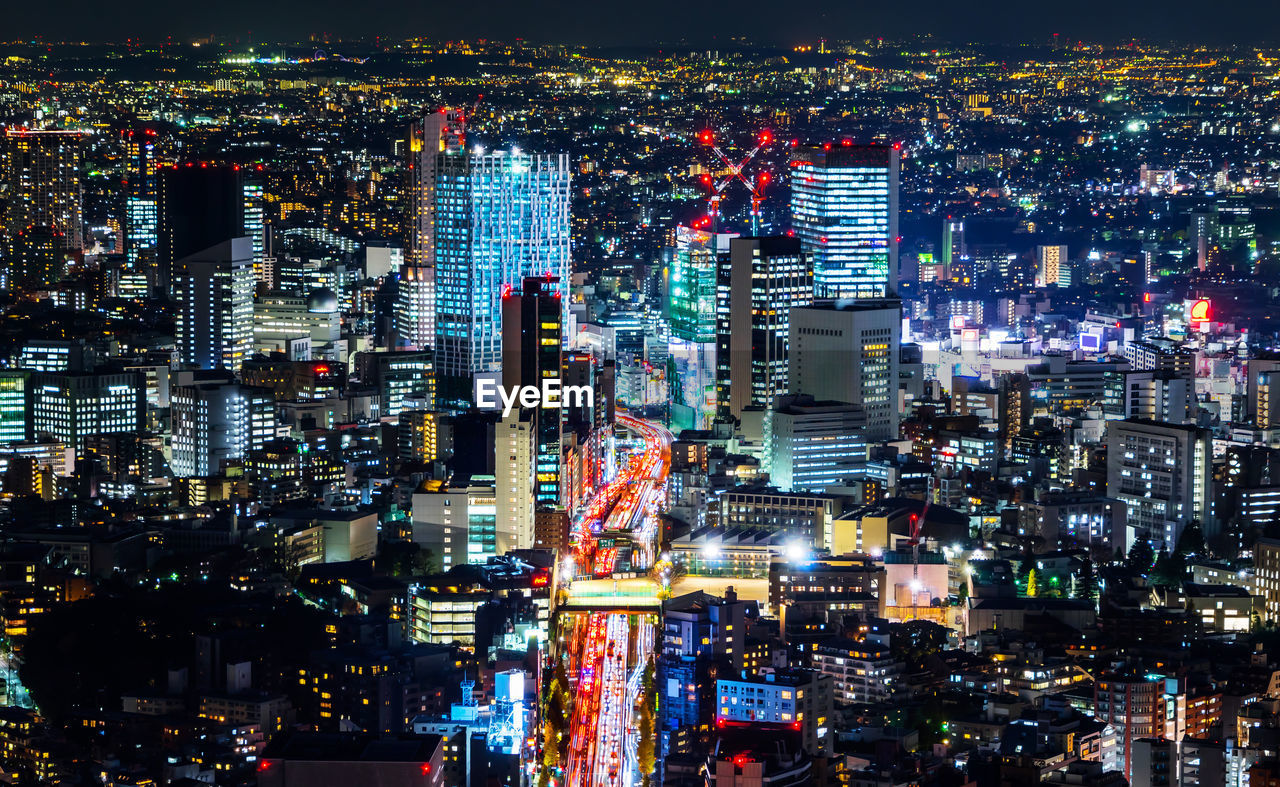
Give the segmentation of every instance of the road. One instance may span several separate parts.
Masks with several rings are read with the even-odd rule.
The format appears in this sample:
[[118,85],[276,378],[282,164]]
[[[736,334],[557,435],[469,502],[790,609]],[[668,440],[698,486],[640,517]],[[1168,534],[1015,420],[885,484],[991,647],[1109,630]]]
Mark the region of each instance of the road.
[[[564,765],[566,787],[632,787],[641,781],[636,754],[635,710],[643,695],[642,676],[655,648],[657,616],[651,613],[628,613],[609,608],[608,598],[602,598],[601,609],[564,616],[562,623],[569,655],[569,671],[574,685],[575,706],[570,720],[568,755]],[[601,488],[575,518],[573,533],[575,566],[590,566],[595,580],[609,583],[617,567],[618,547],[597,547],[600,534],[624,533],[631,543],[631,568],[647,568],[655,559],[658,536],[658,515],[664,500],[671,455],[672,434],[660,425],[619,413],[618,423],[641,439],[643,447],[639,454],[628,457],[618,478]]]

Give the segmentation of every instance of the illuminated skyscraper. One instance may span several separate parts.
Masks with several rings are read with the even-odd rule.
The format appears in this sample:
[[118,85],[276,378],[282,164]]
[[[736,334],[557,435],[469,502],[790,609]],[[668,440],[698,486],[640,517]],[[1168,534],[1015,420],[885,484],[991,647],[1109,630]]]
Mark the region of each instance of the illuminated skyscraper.
[[735,238],[729,242],[729,252],[719,262],[716,333],[716,380],[718,412],[721,417],[740,417],[743,408],[751,406],[772,407],[776,397],[787,393],[788,351],[791,308],[812,304],[813,272],[801,250],[800,240],[788,237],[763,237],[759,238]]
[[884,297],[895,292],[898,273],[898,207],[899,149],[886,146],[831,145],[799,151],[792,165],[792,226],[814,268],[815,296],[819,298]]
[[179,362],[201,369],[225,368],[235,372],[252,353],[254,322],[253,295],[252,241],[245,237],[231,239],[178,260],[174,268],[174,292],[178,307],[176,316]]
[[527,276],[553,278],[561,296],[562,310],[567,311],[567,284],[570,272],[570,174],[568,154],[538,155],[500,151],[470,154],[459,152],[438,154],[435,189],[434,230],[436,301],[436,367],[439,378],[437,393],[440,409],[461,410],[473,405],[473,380],[478,373],[498,373],[502,362],[501,297],[504,289],[518,287]]
[[33,374],[30,379],[33,435],[48,434],[56,440],[64,441],[78,453],[83,449],[87,438],[93,435],[132,433],[143,429],[146,404],[146,386],[143,376],[135,372],[110,371],[106,372],[50,372]]
[[243,234],[251,239],[253,250],[253,268],[255,281],[262,281],[268,276],[264,266],[266,255],[266,228],[264,211],[263,186],[249,174],[243,180],[241,191],[243,203]]
[[405,263],[400,269],[394,321],[399,344],[407,348],[427,350],[433,349],[435,338],[435,268],[430,265]]
[[717,234],[680,226],[676,230],[676,244],[670,267],[668,312],[671,333],[669,351],[675,374],[670,382],[672,399],[672,424],[678,428],[707,428],[716,412],[716,309],[718,256],[728,254],[732,234]]
[[435,189],[439,163],[438,155],[447,152],[457,154],[463,150],[465,139],[464,117],[459,110],[442,109],[426,115],[411,123],[408,134],[406,170],[408,174],[406,217],[406,263],[413,265],[434,265]]
[[538,455],[536,440],[539,412],[531,410],[515,409],[495,425],[495,517],[497,541],[508,546],[500,550],[531,548],[534,544],[535,500],[535,482],[534,464]]
[[1037,285],[1042,286],[1070,286],[1070,279],[1068,250],[1066,245],[1042,245],[1037,247]]
[[126,164],[126,202],[125,253],[131,267],[135,269],[149,269],[153,266],[158,242],[159,222],[159,174],[155,157],[156,131],[147,127],[128,130],[125,136]]
[[[541,387],[543,379],[560,379],[562,374],[563,308],[560,282],[551,277],[531,277],[524,280],[521,290],[509,292],[502,297],[503,354],[502,359],[503,385],[509,389],[525,386]],[[560,503],[562,417],[565,410],[544,407],[535,411],[534,502],[537,507],[554,507]]]
[[64,273],[66,257],[82,250],[84,241],[81,133],[77,132],[11,130],[5,132],[3,155],[3,177],[6,194],[3,255],[6,261],[4,287],[44,288],[61,279]]
[[400,267],[398,296],[394,321],[399,343],[409,348],[430,350],[434,348],[436,299],[435,280],[435,240],[436,188],[442,154],[462,155],[465,138],[464,118],[458,110],[442,109],[417,119],[409,126],[406,162],[407,181],[406,185],[405,238],[404,264]]
[[679,225],[676,229],[676,244],[670,270],[669,289],[669,317],[672,335],[684,340],[698,342],[714,342],[716,331],[717,256],[728,252],[733,234],[715,234]]

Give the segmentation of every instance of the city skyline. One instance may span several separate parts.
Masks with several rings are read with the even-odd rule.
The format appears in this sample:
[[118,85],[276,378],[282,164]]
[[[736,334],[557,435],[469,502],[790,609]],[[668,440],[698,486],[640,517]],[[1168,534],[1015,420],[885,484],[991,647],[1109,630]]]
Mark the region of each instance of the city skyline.
[[[305,19],[290,6],[120,10],[119,25],[168,24],[172,43],[0,43],[0,773],[19,786],[130,787],[1259,787],[1280,783],[1280,46],[1209,42],[1218,24],[1267,35],[1271,9],[1169,5],[1160,18],[1120,6],[736,7],[588,9],[387,7],[375,1],[359,14],[322,3]],[[1144,40],[1082,41],[1065,32],[986,44],[969,38],[1066,20],[1100,35],[1143,24]],[[272,27],[300,29],[336,12],[356,26],[290,44],[258,44]],[[850,33],[851,29],[942,28],[962,43]],[[257,36],[183,36],[182,25],[249,25]],[[1197,44],[1152,44],[1150,36],[1194,22]],[[504,38],[449,38],[483,16]],[[349,39],[394,19],[396,40]]]
[[762,0],[739,3],[705,3],[694,6],[666,2],[603,9],[575,0],[550,3],[519,3],[507,0],[478,9],[440,3],[396,4],[375,0],[357,17],[346,5],[329,0],[320,3],[278,2],[268,6],[234,3],[215,14],[195,8],[174,9],[151,0],[129,0],[112,18],[102,19],[82,0],[65,0],[55,6],[21,6],[14,8],[9,29],[20,36],[58,40],[58,30],[73,40],[116,41],[132,38],[154,41],[218,35],[237,37],[244,42],[304,40],[310,35],[327,35],[336,40],[421,35],[444,39],[524,39],[535,42],[633,46],[687,41],[699,47],[740,37],[787,46],[820,38],[865,38],[935,34],[946,40],[990,43],[1049,42],[1055,34],[1065,38],[1116,42],[1134,38],[1151,40],[1260,43],[1280,37],[1280,10],[1257,0],[1232,0],[1213,14],[1205,14],[1203,4],[1185,0],[1162,4],[1157,11],[1141,0],[1031,7],[1008,0],[989,0],[976,9],[934,0],[918,3],[909,16],[888,5],[852,8],[840,3],[818,3],[806,14],[787,16]]

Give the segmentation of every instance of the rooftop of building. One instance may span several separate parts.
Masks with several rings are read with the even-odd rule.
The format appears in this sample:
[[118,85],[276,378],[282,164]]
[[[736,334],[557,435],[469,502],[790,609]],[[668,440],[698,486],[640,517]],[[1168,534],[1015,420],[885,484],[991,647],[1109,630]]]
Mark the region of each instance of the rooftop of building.
[[315,761],[338,762],[352,761],[371,762],[428,762],[442,743],[441,735],[422,735],[409,738],[379,738],[373,735],[311,732],[291,732],[272,739],[262,754],[263,760],[279,759],[291,761]]

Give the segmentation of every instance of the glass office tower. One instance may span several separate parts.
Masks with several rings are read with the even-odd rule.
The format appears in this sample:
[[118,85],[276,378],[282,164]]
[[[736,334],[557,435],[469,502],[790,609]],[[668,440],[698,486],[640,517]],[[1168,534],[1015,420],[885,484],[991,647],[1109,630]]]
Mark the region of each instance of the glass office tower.
[[893,294],[897,284],[898,264],[897,258],[899,150],[894,146],[831,145],[800,151],[793,162],[791,203],[793,228],[814,268],[814,293],[816,298],[883,297]]
[[676,242],[670,266],[668,311],[670,334],[668,349],[670,361],[671,422],[675,428],[708,429],[716,413],[715,369],[716,365],[716,294],[717,258],[728,253],[730,240],[738,236],[731,234],[719,234],[678,226],[676,230]]
[[438,407],[447,410],[465,410],[473,404],[473,381],[477,374],[500,372],[502,361],[501,296],[506,289],[519,288],[526,277],[548,277],[556,279],[566,325],[570,266],[570,160],[566,154],[542,155],[497,151],[490,153],[440,153],[435,183],[434,234],[436,277],[436,343]]

